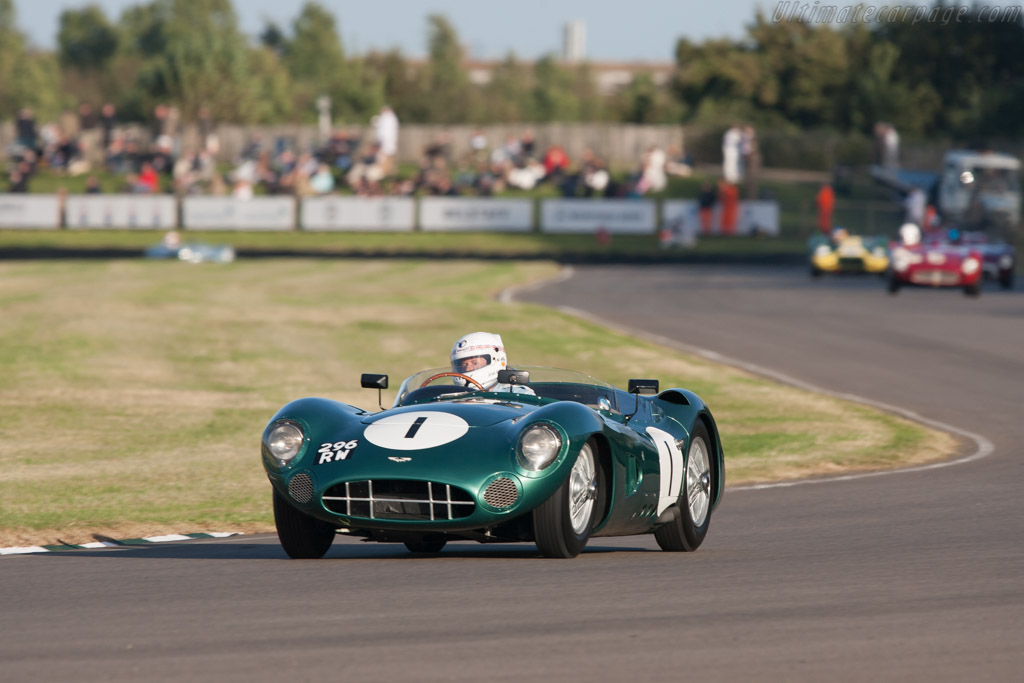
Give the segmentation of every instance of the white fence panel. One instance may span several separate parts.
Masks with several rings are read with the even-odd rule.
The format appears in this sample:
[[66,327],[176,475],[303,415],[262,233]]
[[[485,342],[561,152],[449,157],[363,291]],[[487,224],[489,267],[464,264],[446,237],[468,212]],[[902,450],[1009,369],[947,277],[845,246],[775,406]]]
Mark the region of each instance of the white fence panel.
[[653,200],[637,199],[541,199],[541,231],[548,233],[594,233],[602,229],[611,234],[654,234],[656,225],[656,205]]
[[303,199],[301,205],[301,226],[304,231],[378,231],[405,232],[412,231],[415,226],[415,199],[408,197],[356,197],[317,197]]
[[182,210],[182,221],[184,229],[191,230],[288,231],[294,229],[296,224],[296,200],[291,197],[256,197],[249,199],[238,199],[230,197],[198,197],[190,196],[183,199]]
[[780,213],[778,201],[756,200],[740,202],[740,213],[738,229],[738,234],[756,234],[778,236],[780,231]]
[[177,201],[174,196],[124,195],[71,195],[66,199],[65,221],[68,229],[120,229],[143,230],[166,230],[176,228],[178,224]]
[[485,198],[425,197],[420,200],[420,226],[423,231],[481,231],[504,232],[530,232],[533,226],[533,201],[529,199],[493,199]]
[[0,194],[0,229],[14,228],[21,229],[44,229],[49,230],[58,229],[60,222],[60,202],[58,197],[53,195]]

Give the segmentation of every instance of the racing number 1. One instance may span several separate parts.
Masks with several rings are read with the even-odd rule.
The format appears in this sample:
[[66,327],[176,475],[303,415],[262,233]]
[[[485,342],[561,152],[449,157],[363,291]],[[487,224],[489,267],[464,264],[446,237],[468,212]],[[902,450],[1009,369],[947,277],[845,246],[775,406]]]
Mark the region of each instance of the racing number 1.
[[427,419],[425,416],[421,416],[414,421],[405,435],[405,438],[410,439],[414,438],[416,434]]

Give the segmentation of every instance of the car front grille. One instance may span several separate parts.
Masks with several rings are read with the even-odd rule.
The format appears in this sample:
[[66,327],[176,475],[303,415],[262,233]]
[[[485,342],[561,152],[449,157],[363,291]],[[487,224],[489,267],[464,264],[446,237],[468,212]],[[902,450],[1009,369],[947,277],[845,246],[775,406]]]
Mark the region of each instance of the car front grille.
[[929,285],[956,285],[959,281],[959,276],[957,272],[949,270],[917,270],[911,273],[910,281],[916,284]]
[[329,488],[322,497],[325,507],[335,513],[357,518],[409,520],[453,520],[470,516],[475,511],[475,503],[471,495],[463,489],[443,483],[399,480],[367,480],[337,484]]
[[862,258],[858,257],[851,258],[851,257],[839,258],[839,268],[844,271],[855,272],[864,271],[864,262]]

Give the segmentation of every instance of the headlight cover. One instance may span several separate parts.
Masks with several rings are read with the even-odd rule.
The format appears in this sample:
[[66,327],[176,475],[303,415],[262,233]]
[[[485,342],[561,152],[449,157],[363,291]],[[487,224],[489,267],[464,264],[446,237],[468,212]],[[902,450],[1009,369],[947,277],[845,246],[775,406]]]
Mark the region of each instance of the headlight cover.
[[976,258],[972,257],[968,257],[963,261],[962,266],[962,270],[965,274],[970,275],[978,271],[980,264]]
[[516,451],[517,462],[525,471],[537,472],[546,469],[558,456],[562,446],[562,438],[556,429],[546,423],[537,423],[524,430],[520,436]]
[[819,258],[823,258],[831,254],[831,250],[828,246],[824,245],[818,245],[815,250],[814,255]]
[[298,423],[290,421],[282,421],[273,425],[266,433],[264,440],[264,446],[267,452],[282,466],[287,465],[298,455],[304,442],[304,431]]

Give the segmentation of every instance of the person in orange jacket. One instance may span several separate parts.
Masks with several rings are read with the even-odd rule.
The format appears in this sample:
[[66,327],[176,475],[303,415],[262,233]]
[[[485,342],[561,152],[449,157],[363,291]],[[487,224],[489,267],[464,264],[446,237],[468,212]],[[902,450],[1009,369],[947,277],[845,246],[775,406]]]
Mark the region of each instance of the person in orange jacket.
[[719,199],[722,207],[721,214],[721,233],[727,235],[732,235],[736,232],[739,209],[739,190],[737,186],[722,179],[719,185]]
[[824,184],[818,192],[816,200],[818,211],[818,226],[824,235],[830,235],[832,229],[833,215],[835,204],[835,196],[833,188],[830,184]]

